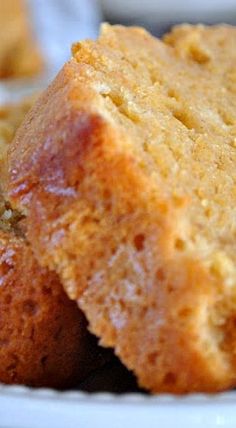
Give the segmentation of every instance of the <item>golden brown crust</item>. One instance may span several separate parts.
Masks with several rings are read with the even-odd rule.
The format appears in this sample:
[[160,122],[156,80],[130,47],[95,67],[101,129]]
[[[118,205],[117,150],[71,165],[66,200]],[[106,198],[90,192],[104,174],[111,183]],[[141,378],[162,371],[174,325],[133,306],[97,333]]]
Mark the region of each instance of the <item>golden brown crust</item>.
[[[41,268],[35,258],[32,250],[24,237],[25,221],[21,212],[15,212],[0,192],[0,382],[25,384],[33,386],[44,386],[62,388],[77,386],[79,381],[84,380],[90,372],[103,364],[107,358],[97,345],[96,339],[88,333],[86,319],[75,303],[68,299],[56,274],[49,271],[45,268]],[[0,187],[3,188],[6,180],[6,153],[17,127],[34,101],[35,96],[16,105],[3,106],[0,111],[0,168]]]
[[27,8],[24,0],[1,0],[0,5],[0,38],[1,42],[0,51],[0,78],[9,78],[31,76],[39,73],[43,67],[43,61],[40,53],[32,34],[30,26]]
[[[17,134],[10,156],[10,192],[12,203],[27,212],[28,241],[35,243],[35,253],[42,264],[56,270],[71,298],[76,300],[87,316],[91,331],[99,336],[103,346],[111,346],[127,367],[135,372],[141,385],[155,392],[164,391],[179,393],[194,391],[218,391],[236,385],[235,353],[231,325],[235,312],[233,301],[227,297],[224,281],[216,273],[215,265],[208,265],[196,243],[194,249],[185,250],[182,234],[190,241],[188,222],[194,206],[200,204],[187,191],[177,195],[166,189],[167,173],[172,175],[172,166],[162,172],[162,161],[167,163],[175,151],[176,141],[184,144],[185,165],[193,155],[186,149],[207,135],[210,141],[228,136],[229,130],[221,126],[216,128],[214,121],[203,119],[201,115],[190,113],[186,120],[172,109],[178,99],[171,86],[175,72],[180,99],[188,106],[180,85],[186,80],[193,93],[193,99],[199,103],[193,77],[197,76],[207,90],[209,71],[204,71],[199,64],[189,59],[180,59],[174,50],[150,37],[144,30],[115,27],[96,44],[87,42],[74,48],[75,59],[70,61],[38,102]],[[154,168],[154,157],[148,154],[148,144],[153,132],[156,139],[153,144],[161,148],[162,128],[166,134],[166,146],[174,142],[168,158],[158,157]],[[143,67],[143,78],[147,85],[137,84],[139,67]],[[158,78],[152,68],[155,55],[158,59],[156,68],[159,73]],[[154,88],[155,90],[149,110],[146,101]],[[204,226],[193,222],[193,230],[200,230]],[[140,51],[141,61],[133,63]],[[157,122],[157,131],[148,119]],[[181,143],[176,154],[181,158]],[[111,84],[115,85],[119,86],[109,92]],[[162,82],[166,76],[169,86]],[[167,75],[171,69],[174,75]]]
[[67,298],[56,275],[46,269],[40,268],[34,257],[30,248],[22,238],[16,237],[12,234],[0,232],[0,306],[1,310],[0,325],[0,381],[5,383],[14,384],[18,383],[34,386],[43,386],[63,388],[75,385],[103,361],[94,339],[87,333],[86,320],[75,304]]

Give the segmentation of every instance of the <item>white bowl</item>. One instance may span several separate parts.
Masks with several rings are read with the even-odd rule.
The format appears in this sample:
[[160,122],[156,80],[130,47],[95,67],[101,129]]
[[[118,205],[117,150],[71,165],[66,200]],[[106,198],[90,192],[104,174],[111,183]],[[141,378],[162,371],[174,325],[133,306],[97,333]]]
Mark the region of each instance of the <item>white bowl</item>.
[[236,20],[236,4],[235,0],[200,0],[196,1],[182,0],[167,0],[163,1],[157,0],[101,0],[101,3],[106,14],[119,19],[127,19],[130,21],[138,19],[149,19],[158,22],[199,21],[209,22],[220,21],[228,21]]

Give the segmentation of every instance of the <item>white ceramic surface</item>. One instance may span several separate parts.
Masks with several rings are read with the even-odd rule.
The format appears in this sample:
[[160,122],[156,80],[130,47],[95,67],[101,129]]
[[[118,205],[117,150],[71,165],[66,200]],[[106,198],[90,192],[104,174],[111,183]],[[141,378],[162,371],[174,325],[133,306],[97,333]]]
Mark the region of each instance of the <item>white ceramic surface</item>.
[[173,428],[236,428],[236,393],[232,392],[213,396],[193,395],[178,398],[166,395],[151,397],[140,394],[117,396],[109,394],[98,394],[90,395],[78,392],[60,393],[49,390],[32,390],[22,387],[11,387],[1,386],[0,391],[0,428],[94,428]]
[[226,20],[231,17],[233,12],[236,17],[236,4],[235,0],[200,0],[196,1],[182,0],[144,0],[100,0],[104,10],[108,15],[112,15],[113,17],[134,19],[139,18],[150,18],[156,22],[167,21],[169,22],[174,21],[197,20],[202,21],[209,20],[209,22],[217,20],[222,21]]

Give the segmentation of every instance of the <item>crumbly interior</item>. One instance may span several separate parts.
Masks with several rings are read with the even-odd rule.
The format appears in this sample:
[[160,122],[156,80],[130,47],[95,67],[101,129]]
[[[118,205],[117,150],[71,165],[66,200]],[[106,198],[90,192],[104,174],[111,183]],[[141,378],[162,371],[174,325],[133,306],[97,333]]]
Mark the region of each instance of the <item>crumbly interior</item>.
[[[145,44],[145,36],[135,44],[134,39],[126,39],[122,31],[112,37],[112,33],[104,31],[95,49],[93,42],[83,43],[81,51],[79,44],[74,47],[75,58],[88,65],[87,74],[94,79],[93,87],[101,96],[100,112],[114,124],[121,127],[135,145],[130,145],[130,150],[135,150],[143,169],[169,198],[186,201],[186,209],[185,222],[176,239],[176,250],[196,254],[216,275],[221,277],[227,287],[236,285],[236,168],[236,52],[235,48],[236,30],[225,27],[209,29],[199,26],[192,32],[192,27],[184,26],[165,37],[164,43],[155,41],[151,44]],[[106,56],[111,59],[106,62]],[[137,30],[137,36],[141,30]]]
[[236,152],[236,104],[235,89],[236,67],[236,29],[225,26],[214,27],[186,26],[176,29],[162,41],[152,38],[144,29],[104,26],[98,42],[87,41],[74,45],[73,59],[67,64],[30,114],[28,121],[19,132],[10,154],[11,201],[27,211],[27,237],[34,245],[35,252],[41,263],[58,273],[69,296],[77,301],[88,319],[91,331],[98,336],[104,346],[111,346],[127,367],[135,372],[141,385],[155,392],[218,391],[236,384],[236,337],[235,333],[236,311],[236,254],[235,250],[236,216],[235,170]]
[[15,232],[13,233],[21,236],[22,232],[19,227],[19,221],[23,219],[23,217],[17,210],[13,210],[10,205],[9,202],[5,201],[2,195],[0,197],[0,230],[4,231],[5,232]]
[[[99,96],[97,100],[99,113],[123,135],[119,140],[119,151],[125,150],[138,164],[149,179],[150,187],[153,183],[161,195],[176,206],[181,206],[182,213],[176,221],[173,239],[174,252],[171,256],[178,260],[179,255],[188,257],[202,264],[220,286],[218,300],[211,309],[201,302],[195,321],[201,334],[202,352],[209,356],[209,364],[213,355],[222,358],[223,367],[230,369],[235,341],[232,331],[236,300],[236,110],[236,29],[225,26],[210,28],[185,26],[175,29],[161,41],[152,40],[143,30],[137,29],[130,39],[124,31],[118,29],[114,32],[105,26],[97,45],[90,41],[74,46],[74,55],[79,64],[86,64],[86,68],[82,70]],[[127,264],[120,254],[122,246],[114,252],[109,262],[118,276],[129,278],[127,288],[132,288],[132,274],[122,273],[117,263]],[[93,311],[91,302],[95,299],[95,291],[87,292],[81,306],[91,317],[93,329],[96,333],[95,318],[100,315],[98,309]],[[110,316],[116,329],[122,328],[122,307],[115,313],[113,305]],[[142,276],[146,287],[149,280],[146,272],[137,263],[136,291],[138,292],[137,278]],[[137,231],[137,250],[143,250],[146,235]],[[167,389],[172,387],[177,378],[171,372],[171,381],[165,374],[163,383]],[[154,384],[152,371],[148,380],[147,369],[141,369],[147,374],[139,376],[145,384]],[[182,310],[179,321],[184,321],[190,312],[186,302],[186,310]],[[97,271],[90,283],[102,284]],[[126,351],[118,344],[118,352],[126,359]],[[143,364],[152,366],[150,353]],[[116,290],[112,275],[107,282]],[[142,364],[137,356],[134,367]],[[229,360],[225,352],[230,349],[232,353]],[[158,351],[153,358],[155,368]],[[159,281],[164,282],[161,271]],[[128,289],[124,295],[128,298]],[[101,327],[99,333],[103,336]]]

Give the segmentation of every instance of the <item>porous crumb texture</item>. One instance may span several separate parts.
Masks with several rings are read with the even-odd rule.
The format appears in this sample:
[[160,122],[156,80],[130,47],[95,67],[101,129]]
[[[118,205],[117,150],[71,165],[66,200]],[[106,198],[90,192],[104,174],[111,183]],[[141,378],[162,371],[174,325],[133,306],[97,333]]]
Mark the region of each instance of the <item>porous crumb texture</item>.
[[49,271],[39,266],[24,236],[25,226],[25,220],[20,211],[14,210],[6,199],[3,190],[5,186],[5,169],[7,148],[11,141],[17,127],[32,104],[35,96],[16,105],[11,105],[0,108],[0,252],[0,382],[11,384],[26,384],[32,386],[44,386],[60,388],[71,387],[77,385],[79,381],[85,379],[89,372],[103,364],[106,359],[97,346],[96,341],[87,331],[87,323],[84,316],[75,303],[69,300],[64,291],[56,274]]
[[57,271],[70,297],[76,300],[87,316],[91,331],[100,337],[102,345],[112,347],[127,367],[135,372],[141,385],[154,392],[163,391],[179,393],[195,391],[218,391],[236,385],[236,247],[236,168],[236,28],[228,26],[207,27],[186,25],[176,28],[161,41],[139,28],[112,27],[105,25],[98,40],[74,44],[72,58],[38,102],[17,134],[10,153],[10,192],[12,204],[27,213],[28,240],[35,243],[36,255],[42,264]]
[[34,39],[30,25],[30,20],[25,0],[0,0],[0,38],[1,42],[0,49],[0,79],[30,76],[37,74],[42,71],[43,65],[43,61],[37,45]]

